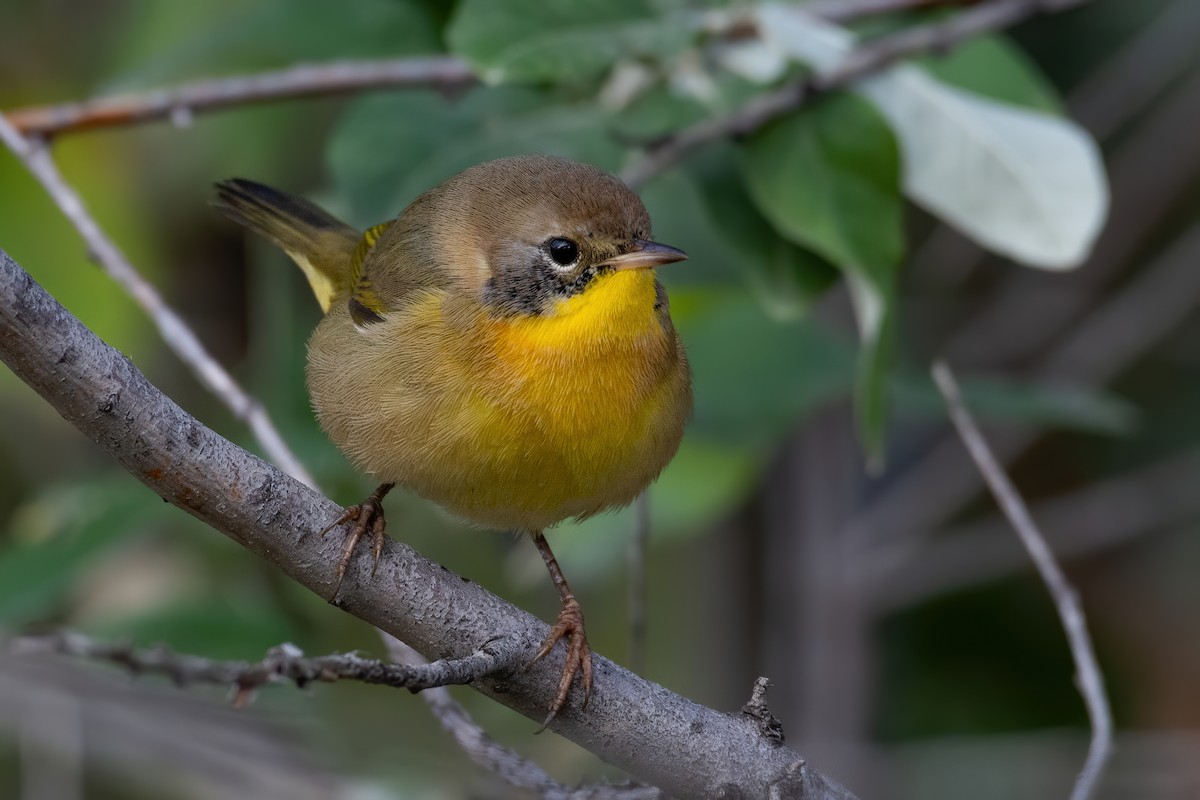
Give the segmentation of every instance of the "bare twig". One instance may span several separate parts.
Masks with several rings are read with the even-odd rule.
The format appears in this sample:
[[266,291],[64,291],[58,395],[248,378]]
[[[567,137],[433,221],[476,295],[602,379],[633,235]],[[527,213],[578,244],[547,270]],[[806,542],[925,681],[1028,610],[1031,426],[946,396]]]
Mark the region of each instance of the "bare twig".
[[[64,417],[152,490],[270,562],[318,596],[329,597],[336,579],[331,569],[341,545],[318,536],[321,521],[335,517],[340,507],[211,431],[164,396],[126,358],[99,340],[0,250],[0,359]],[[761,743],[744,720],[701,706],[594,654],[595,684],[586,712],[571,701],[550,728],[638,778],[680,798],[713,796],[728,787],[744,796],[766,796],[771,786],[786,781],[803,800],[848,800],[852,794],[810,766],[791,747]],[[514,634],[530,644],[527,657],[548,632],[548,625],[390,539],[374,572],[370,557],[352,560],[336,605],[435,658],[466,657],[496,637]],[[470,686],[538,722],[544,717],[562,672],[563,654],[559,649],[527,669],[475,681]]]
[[844,23],[868,17],[900,12],[969,5],[979,0],[823,0],[803,6],[806,12],[833,22]]
[[729,114],[706,119],[670,135],[649,148],[644,155],[620,173],[627,184],[635,188],[676,164],[698,147],[718,139],[747,135],[780,116],[802,107],[816,95],[845,87],[881,71],[907,57],[947,49],[976,36],[1010,27],[1039,14],[1064,11],[1085,4],[1091,0],[990,0],[980,3],[944,21],[910,28],[871,40],[859,46],[836,68],[818,75],[812,75],[756,97]]
[[[632,784],[619,785],[603,784],[570,787],[556,781],[536,764],[492,739],[473,719],[463,706],[454,700],[446,687],[435,687],[422,692],[421,696],[435,717],[472,761],[501,778],[510,785],[535,792],[544,800],[659,800],[664,797],[662,791],[654,787]],[[406,665],[422,665],[426,662],[417,651],[395,638],[384,633],[383,638],[392,661]]]
[[1193,66],[1195,54],[1195,32],[1200,29],[1200,5],[1192,0],[1176,0],[1158,13],[1140,32],[1109,57],[1089,76],[1071,91],[1067,104],[1070,115],[1101,141],[1109,139],[1161,97],[1165,89],[1173,84]]
[[[6,112],[10,122],[23,136],[42,137],[168,119],[185,124],[196,114],[244,105],[304,97],[349,93],[373,89],[429,87],[448,91],[459,90],[475,84],[478,80],[464,60],[450,56],[421,57],[300,64],[281,70],[250,75],[193,81],[176,87],[52,105],[24,107]],[[967,4],[975,0],[832,0],[805,10],[836,23],[900,10]]]
[[[0,646],[0,734],[8,742],[19,729],[19,746],[23,752],[28,744],[43,771],[48,767],[61,771],[55,786],[44,786],[46,800],[70,800],[63,781],[72,771],[69,761],[81,758],[82,777],[90,776],[96,765],[103,765],[104,774],[119,778],[122,796],[240,798],[287,798],[291,800],[327,800],[352,797],[351,781],[334,774],[283,725],[262,714],[245,714],[188,693],[168,692],[108,671],[82,668],[75,659],[21,658]],[[30,779],[25,766],[6,759],[4,778],[7,787]],[[5,792],[4,796],[32,800],[39,795]],[[93,783],[85,780],[85,797],[94,797]],[[33,780],[52,777],[43,773]]]
[[8,112],[9,121],[21,134],[37,137],[166,119],[188,121],[195,113],[269,101],[352,92],[385,87],[396,88],[427,87],[449,90],[464,88],[477,81],[466,62],[450,56],[427,57],[362,61],[341,61],[319,64],[302,64],[278,71],[219,79],[202,80],[172,88],[56,105],[16,109]]
[[479,650],[465,657],[418,664],[401,664],[365,658],[353,653],[307,657],[294,645],[287,643],[270,649],[262,660],[255,662],[219,660],[176,652],[163,645],[138,649],[127,643],[105,643],[76,632],[60,631],[51,633],[18,637],[9,644],[10,650],[19,655],[56,654],[112,662],[134,673],[167,676],[179,687],[197,684],[227,685],[235,689],[235,705],[242,706],[257,688],[284,680],[302,688],[311,683],[349,680],[406,689],[415,692],[442,686],[467,683],[514,666],[524,655],[526,643],[512,635],[487,642]]
[[[1030,380],[1086,387],[1103,386],[1178,327],[1200,304],[1200,271],[1194,268],[1200,257],[1200,224],[1182,233],[1113,296],[1077,323],[1065,339],[1047,350],[1033,370]],[[961,450],[951,436],[942,438],[848,524],[842,535],[869,547],[900,540],[933,529],[976,494],[979,478],[963,468]],[[1006,432],[993,442],[993,451],[1009,463],[1027,450],[1038,438],[1037,430],[1028,426]],[[1028,314],[1021,319],[1027,327],[1035,317]]]
[[951,419],[959,435],[998,503],[1030,555],[1053,599],[1060,617],[1076,667],[1079,686],[1090,718],[1092,733],[1087,758],[1072,791],[1071,800],[1087,800],[1092,794],[1112,749],[1112,716],[1102,677],[1078,597],[1029,513],[1027,507],[991,451],[985,439],[963,404],[959,388],[949,367],[942,361],[933,366],[933,377],[947,404]]
[[194,333],[151,284],[144,279],[89,213],[78,195],[62,176],[47,150],[40,143],[23,137],[0,113],[0,139],[37,179],[82,237],[93,260],[125,290],[153,321],[164,341],[207,388],[230,409],[234,416],[247,424],[269,458],[289,475],[314,488],[315,482],[286,444],[261,404],[247,393],[205,348]]

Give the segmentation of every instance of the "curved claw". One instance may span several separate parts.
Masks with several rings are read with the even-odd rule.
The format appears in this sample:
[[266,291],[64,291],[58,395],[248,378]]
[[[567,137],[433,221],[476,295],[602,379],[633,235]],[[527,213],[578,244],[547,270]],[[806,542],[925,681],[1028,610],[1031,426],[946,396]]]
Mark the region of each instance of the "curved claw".
[[381,500],[393,486],[385,483],[361,503],[346,508],[343,514],[320,532],[322,538],[335,528],[347,522],[355,523],[346,536],[342,552],[335,570],[337,580],[329,602],[336,599],[355,549],[360,540],[370,531],[372,539],[372,552],[374,561],[372,569],[372,578],[376,574],[386,539],[386,519]]
[[592,657],[586,634],[583,615],[579,603],[572,597],[566,601],[555,623],[538,652],[530,662],[527,669],[539,660],[549,654],[557,642],[565,637],[569,640],[567,646],[567,655],[555,698],[546,717],[537,733],[544,731],[565,705],[576,676],[580,676],[583,695],[581,709],[587,709],[592,687]]

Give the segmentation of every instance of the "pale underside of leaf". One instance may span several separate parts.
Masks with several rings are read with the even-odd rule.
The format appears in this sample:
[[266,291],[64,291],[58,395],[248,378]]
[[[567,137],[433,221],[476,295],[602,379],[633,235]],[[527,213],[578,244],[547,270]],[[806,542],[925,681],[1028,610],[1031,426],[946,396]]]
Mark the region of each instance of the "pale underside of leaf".
[[[875,104],[894,129],[904,156],[903,186],[910,198],[991,250],[1031,266],[1049,269],[1069,269],[1086,260],[1106,218],[1110,196],[1099,150],[1088,134],[1069,120],[984,98],[949,86],[914,67],[900,65],[856,85],[855,90]],[[819,75],[833,72],[855,47],[851,33],[789,6],[767,5],[759,9],[759,27],[766,43],[811,66]]]

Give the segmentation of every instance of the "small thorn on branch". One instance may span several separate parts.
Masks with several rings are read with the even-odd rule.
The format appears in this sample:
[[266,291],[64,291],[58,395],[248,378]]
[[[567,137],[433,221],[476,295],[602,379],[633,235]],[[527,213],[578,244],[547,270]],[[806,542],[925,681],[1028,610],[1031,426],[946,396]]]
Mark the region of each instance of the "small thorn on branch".
[[763,737],[775,743],[783,743],[784,737],[782,722],[769,710],[765,700],[766,691],[771,684],[767,677],[758,677],[755,682],[750,700],[741,708],[742,714],[754,719]]

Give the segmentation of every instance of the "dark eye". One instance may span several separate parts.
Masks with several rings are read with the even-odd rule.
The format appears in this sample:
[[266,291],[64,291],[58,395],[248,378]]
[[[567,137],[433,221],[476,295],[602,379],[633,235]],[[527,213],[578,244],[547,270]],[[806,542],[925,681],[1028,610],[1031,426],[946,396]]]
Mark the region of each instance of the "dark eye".
[[579,249],[577,244],[573,241],[569,239],[556,237],[548,240],[548,247],[551,258],[557,264],[564,267],[572,264],[579,258]]

